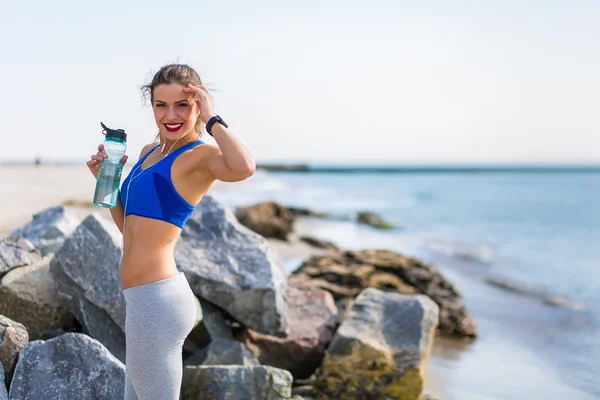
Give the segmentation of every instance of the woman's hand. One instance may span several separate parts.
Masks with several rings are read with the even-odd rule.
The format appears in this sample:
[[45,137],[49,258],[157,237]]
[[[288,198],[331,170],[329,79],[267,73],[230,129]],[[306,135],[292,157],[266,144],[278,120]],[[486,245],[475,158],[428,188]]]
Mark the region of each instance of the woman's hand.
[[[104,145],[100,144],[98,147],[98,152],[94,155],[92,155],[90,160],[87,163],[87,165],[94,177],[97,178],[99,172],[100,166],[102,161],[108,157],[108,156],[104,150]],[[121,163],[124,165],[128,158],[127,154],[121,159]]]
[[200,98],[196,103],[200,111],[200,118],[202,122],[206,124],[211,117],[215,116],[214,109],[214,101],[212,96],[204,84],[200,85],[196,85],[188,84],[188,86],[182,90],[187,93],[193,93],[197,94]]

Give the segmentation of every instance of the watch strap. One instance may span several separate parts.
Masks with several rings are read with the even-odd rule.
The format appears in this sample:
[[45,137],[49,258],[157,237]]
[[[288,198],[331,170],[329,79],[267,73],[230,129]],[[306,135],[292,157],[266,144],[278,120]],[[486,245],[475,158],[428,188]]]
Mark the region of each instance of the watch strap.
[[212,136],[211,130],[213,125],[218,122],[219,123],[226,127],[228,127],[228,126],[225,122],[219,115],[216,115],[209,119],[209,120],[206,125],[206,129],[208,133]]

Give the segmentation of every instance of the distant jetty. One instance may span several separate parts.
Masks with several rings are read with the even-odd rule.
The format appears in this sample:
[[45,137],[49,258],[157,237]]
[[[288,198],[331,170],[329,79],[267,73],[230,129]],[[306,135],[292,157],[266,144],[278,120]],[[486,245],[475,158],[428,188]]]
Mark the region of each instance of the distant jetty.
[[430,173],[434,174],[447,173],[571,173],[592,172],[596,173],[600,172],[600,165],[392,165],[372,165],[366,164],[362,165],[336,164],[327,165],[323,164],[262,164],[258,163],[257,169],[273,172],[318,173],[395,173],[393,174],[402,173],[412,174],[419,173]]

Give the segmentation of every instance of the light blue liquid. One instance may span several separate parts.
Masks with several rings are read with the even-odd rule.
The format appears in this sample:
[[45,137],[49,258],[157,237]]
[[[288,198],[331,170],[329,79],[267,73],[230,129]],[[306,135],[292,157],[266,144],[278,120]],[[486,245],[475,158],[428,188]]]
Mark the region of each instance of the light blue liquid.
[[116,208],[123,165],[121,161],[125,153],[126,146],[124,140],[113,137],[107,137],[104,143],[104,148],[108,157],[102,161],[98,175],[96,185],[93,201],[93,205],[106,208]]
[[120,162],[116,163],[112,162],[108,160],[103,161],[97,180],[93,203],[98,207],[113,208],[116,206],[123,165]]

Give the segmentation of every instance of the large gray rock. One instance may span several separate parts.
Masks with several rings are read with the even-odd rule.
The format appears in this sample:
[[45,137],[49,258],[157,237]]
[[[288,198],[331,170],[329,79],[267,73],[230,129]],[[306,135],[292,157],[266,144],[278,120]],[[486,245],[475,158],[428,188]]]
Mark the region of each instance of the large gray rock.
[[42,211],[33,215],[33,219],[28,223],[12,232],[10,236],[17,235],[22,236],[31,241],[40,252],[44,255],[55,252],[62,245],[64,241],[76,228],[81,223],[82,217],[76,213],[63,206],[57,206]]
[[125,300],[122,294],[119,270],[122,251],[120,247],[120,232],[115,225],[96,214],[90,214],[65,241],[62,247],[55,253],[50,265],[50,272],[54,280],[57,291],[63,305],[75,316],[82,326],[82,332],[98,340],[121,361],[125,363]]
[[0,400],[8,400],[7,384],[6,386],[5,384],[5,380],[4,369],[1,363],[0,364]]
[[324,398],[365,399],[389,398],[407,400],[420,400],[423,394],[426,364],[431,351],[436,331],[439,309],[436,303],[424,295],[408,295],[386,292],[372,288],[367,288],[359,295],[337,331],[327,351],[314,387]]
[[290,371],[295,379],[305,379],[312,375],[323,359],[325,350],[329,344],[338,325],[337,309],[332,296],[329,292],[291,278],[288,282],[287,298],[290,321],[290,332],[288,336],[283,338],[263,334],[247,329],[239,335],[238,340],[242,341],[259,359],[262,364],[273,366]]
[[266,366],[184,366],[181,400],[195,400],[199,399],[206,400],[263,400],[268,399],[272,400],[289,399],[291,395],[292,376],[288,371]]
[[9,390],[11,400],[42,399],[99,399],[114,400],[123,398],[125,378],[125,366],[108,351],[102,344],[86,335],[78,333],[67,333],[47,341],[38,340],[28,343],[24,348],[16,368],[14,377]]
[[7,388],[8,387],[12,378],[18,359],[19,355],[29,340],[28,332],[23,325],[8,318],[0,314],[0,364],[2,364],[4,372],[4,382]]
[[208,346],[204,348],[185,360],[184,365],[238,365],[249,366],[260,365],[260,363],[254,354],[248,350],[244,344],[233,339],[217,338],[211,342]]
[[287,333],[287,309],[284,295],[286,288],[286,277],[278,255],[270,246],[267,240],[239,223],[233,213],[206,194],[187,222],[175,251],[176,262],[180,270],[184,271],[195,294],[211,302],[225,310],[235,319],[246,326],[260,332],[281,336]]
[[17,267],[25,266],[33,264],[41,259],[40,253],[36,250],[34,245],[29,241],[19,236],[9,236],[0,240],[0,276]]
[[36,340],[40,338],[43,331],[67,328],[75,327],[75,320],[72,314],[62,305],[49,270],[50,257],[46,257],[33,265],[13,269],[0,280],[0,313],[23,324],[29,333],[29,340]]

